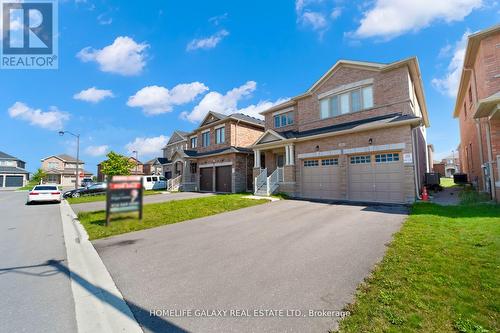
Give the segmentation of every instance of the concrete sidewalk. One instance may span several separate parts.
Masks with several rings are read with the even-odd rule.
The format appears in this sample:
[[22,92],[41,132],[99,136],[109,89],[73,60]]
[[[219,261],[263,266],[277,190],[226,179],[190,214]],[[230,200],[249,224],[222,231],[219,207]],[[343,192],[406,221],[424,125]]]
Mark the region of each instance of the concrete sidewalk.
[[[144,197],[144,204],[165,202],[173,200],[178,200],[189,199],[214,195],[213,193],[184,192],[178,192],[174,193],[170,193],[150,195]],[[96,202],[93,202],[76,204],[72,204],[71,206],[75,213],[93,211],[105,210],[106,206],[104,201],[100,201]]]

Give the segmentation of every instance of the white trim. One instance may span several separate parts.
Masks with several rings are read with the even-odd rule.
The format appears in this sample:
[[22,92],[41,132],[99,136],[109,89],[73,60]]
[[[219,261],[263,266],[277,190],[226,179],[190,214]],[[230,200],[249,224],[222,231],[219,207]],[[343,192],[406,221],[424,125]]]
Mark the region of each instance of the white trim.
[[220,124],[222,125],[218,125],[212,128],[214,129],[214,130],[225,127],[225,124]]
[[210,128],[202,131],[201,130],[201,134],[203,134],[207,132],[210,132],[211,129]]
[[355,148],[343,149],[343,153],[346,154],[355,154],[360,153],[375,152],[380,151],[397,150],[401,150],[405,149],[405,143],[398,143],[394,144],[391,144],[372,146],[359,147]]
[[190,139],[197,138],[197,135],[193,135],[188,138]]
[[277,111],[272,113],[272,116],[278,115],[294,111],[294,107],[292,106],[293,107],[289,107],[282,110]]
[[218,163],[207,163],[199,165],[198,164],[198,168],[218,167],[219,166],[230,166],[234,164],[231,162],[220,162]]
[[300,159],[311,158],[319,157],[330,156],[340,155],[342,151],[340,150],[329,150],[331,151],[314,152],[310,153],[306,153],[298,154],[298,158]]
[[364,86],[373,84],[374,80],[373,78],[368,78],[370,79],[367,79],[351,83],[343,85],[340,86],[333,89],[320,94],[318,94],[318,99],[322,99],[330,96],[333,95],[345,92],[349,90],[350,90]]

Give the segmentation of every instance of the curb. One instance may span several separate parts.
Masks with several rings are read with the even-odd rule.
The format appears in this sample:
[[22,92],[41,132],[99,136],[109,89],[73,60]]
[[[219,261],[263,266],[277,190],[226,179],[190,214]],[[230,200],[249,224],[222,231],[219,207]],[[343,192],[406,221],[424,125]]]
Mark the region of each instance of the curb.
[[63,200],[60,207],[64,238],[67,253],[68,267],[71,278],[71,285],[75,306],[77,328],[79,333],[98,333],[113,332],[142,333],[142,330],[120,292],[116,286],[105,266],[92,244],[88,239],[88,234],[78,220],[76,215],[68,203]]

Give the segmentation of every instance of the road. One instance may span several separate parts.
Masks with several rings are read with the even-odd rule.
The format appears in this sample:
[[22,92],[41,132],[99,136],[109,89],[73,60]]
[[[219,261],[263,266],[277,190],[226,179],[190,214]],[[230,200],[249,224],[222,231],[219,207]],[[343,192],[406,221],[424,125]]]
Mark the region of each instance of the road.
[[[174,193],[166,193],[144,196],[144,204],[165,202],[173,200],[179,200],[196,198],[206,196],[215,195],[212,193],[186,192],[178,192]],[[88,211],[94,211],[105,210],[105,201],[98,201],[96,202],[92,202],[77,204],[72,204],[71,206],[75,213],[83,212]]]
[[26,192],[0,191],[0,287],[1,291],[0,304],[0,332],[76,332],[76,324],[73,298],[69,279],[60,267],[67,267],[66,252],[62,231],[60,210],[58,204],[25,205]]
[[[407,213],[406,208],[399,206],[360,206],[338,205],[286,200],[175,224],[94,241],[94,245],[126,301],[136,306],[131,308],[145,332],[327,332],[336,326],[336,317],[270,317],[248,317],[243,313],[229,314],[225,317],[195,317],[182,310],[302,310],[307,316],[308,310],[341,310],[352,300],[357,285],[370,273],[375,263],[383,257],[385,245],[399,228]],[[149,310],[158,310],[161,316],[150,316]],[[179,311],[172,314],[169,310]]]

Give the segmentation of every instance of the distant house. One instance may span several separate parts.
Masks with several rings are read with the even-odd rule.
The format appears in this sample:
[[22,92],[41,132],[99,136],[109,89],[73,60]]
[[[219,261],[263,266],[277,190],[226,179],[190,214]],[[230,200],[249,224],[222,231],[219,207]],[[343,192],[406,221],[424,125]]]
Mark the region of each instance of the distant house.
[[173,163],[172,160],[173,155],[177,152],[182,152],[186,149],[188,149],[188,133],[183,131],[175,130],[171,136],[168,142],[162,150],[163,152],[163,175],[168,179],[174,178],[180,175],[182,171],[182,167],[179,163],[177,164]]
[[0,187],[21,187],[25,185],[29,179],[29,172],[25,170],[25,162],[17,158],[6,153],[0,151]]
[[[144,172],[145,165],[139,160],[138,160],[133,157],[128,157],[128,160],[133,163],[133,165],[130,170],[130,174],[133,175],[143,175],[148,174]],[[106,177],[104,173],[103,175],[102,168],[102,164],[104,161],[97,165],[97,179],[100,183],[101,182],[105,181]]]
[[[58,155],[52,155],[41,160],[42,164],[41,169],[48,175],[44,180],[45,183],[55,184],[63,186],[74,186],[76,181],[77,173],[77,159],[67,154],[60,154]],[[78,164],[78,169],[80,180],[84,178],[92,177],[92,172],[87,171],[84,169],[85,163],[79,159]]]
[[146,162],[143,166],[143,170],[145,175],[163,175],[163,164],[165,164],[169,162],[170,161],[166,158],[160,157],[156,157]]
[[449,155],[441,160],[440,162],[433,162],[433,170],[441,175],[441,176],[446,177],[453,177],[454,174],[460,172],[460,161],[459,156],[451,155]]

